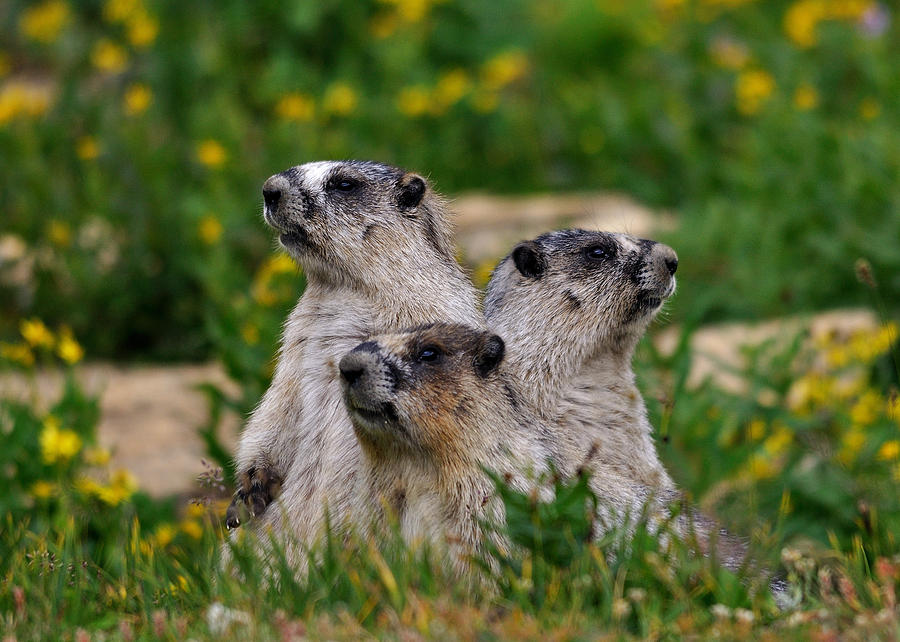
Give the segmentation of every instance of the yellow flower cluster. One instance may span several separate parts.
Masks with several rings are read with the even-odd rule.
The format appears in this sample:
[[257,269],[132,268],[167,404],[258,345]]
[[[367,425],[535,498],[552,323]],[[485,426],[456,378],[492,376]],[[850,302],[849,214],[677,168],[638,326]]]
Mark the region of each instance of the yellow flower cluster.
[[198,227],[198,235],[202,242],[207,245],[213,245],[217,243],[221,237],[223,232],[223,227],[221,223],[214,214],[209,213],[200,220]]
[[827,365],[833,368],[840,368],[852,363],[871,364],[880,356],[887,352],[900,336],[900,326],[895,322],[889,322],[874,332],[868,331],[860,331],[853,333],[847,341],[831,343],[827,338],[820,341],[820,347],[823,351]]
[[807,48],[814,46],[817,42],[817,34],[816,30],[819,23],[826,20],[841,20],[856,21],[873,5],[872,0],[799,0],[788,8],[783,20],[783,26],[786,34],[798,47]]
[[148,86],[142,83],[136,83],[129,86],[124,95],[124,105],[125,113],[132,116],[141,114],[147,109],[152,101],[152,92]]
[[793,99],[794,106],[801,111],[807,111],[815,108],[819,102],[819,94],[815,88],[808,84],[803,84],[797,88],[794,94]]
[[42,84],[20,80],[10,80],[0,87],[0,126],[19,116],[35,118],[44,114],[49,108],[52,101],[52,94],[49,86]]
[[42,458],[45,464],[52,464],[68,461],[80,451],[82,446],[82,441],[79,435],[72,430],[62,428],[59,419],[52,415],[48,415],[43,422],[43,428],[39,438]]
[[[20,321],[20,332],[25,340],[27,347],[51,350],[55,347],[58,356],[71,366],[83,358],[84,353],[82,348],[75,339],[70,329],[64,325],[60,330],[57,338],[39,318]],[[31,365],[34,359],[32,354],[27,355],[19,348],[5,344],[7,347],[5,356],[24,365]]]
[[13,344],[4,342],[0,342],[0,359],[8,360],[26,367],[30,367],[34,364],[35,360],[34,354],[27,344]]
[[461,100],[472,89],[472,81],[468,74],[462,69],[456,68],[443,73],[439,78],[433,88],[420,84],[407,87],[401,90],[397,98],[397,107],[400,112],[409,117],[413,118],[429,115],[437,116],[443,114],[449,108]]
[[292,92],[283,96],[276,105],[275,110],[277,116],[283,120],[299,122],[309,122],[315,117],[315,103],[312,97],[298,92]]
[[107,0],[103,9],[104,18],[111,23],[124,25],[130,43],[137,48],[149,46],[157,38],[159,27],[158,22],[155,17],[150,14],[140,0]]
[[[380,0],[381,4],[390,6],[392,10],[388,15],[407,23],[417,23],[423,20],[430,12],[433,5],[438,4],[444,0]],[[391,31],[386,35],[390,35]]]
[[207,139],[197,144],[196,151],[196,158],[204,165],[210,168],[217,168],[223,165],[227,161],[228,155],[222,144],[213,139]]
[[481,80],[483,87],[489,91],[496,91],[522,78],[529,72],[529,61],[526,55],[521,50],[509,50],[498,54],[484,63],[481,69]]
[[293,290],[287,291],[282,287],[277,290],[272,287],[273,281],[278,275],[297,274],[299,268],[289,256],[283,253],[278,253],[266,261],[255,276],[251,291],[254,300],[261,305],[268,306],[273,305],[279,301],[295,296],[297,294]]
[[327,114],[345,117],[351,115],[357,107],[358,101],[358,96],[354,89],[346,83],[342,82],[335,82],[326,89],[322,101],[322,109]]
[[70,19],[69,6],[61,0],[47,0],[47,1],[31,7],[23,11],[19,21],[19,27],[22,34],[33,40],[44,43],[53,43]]
[[137,480],[128,470],[120,469],[110,475],[108,484],[102,484],[93,478],[84,476],[75,481],[75,488],[82,494],[96,498],[110,506],[115,507],[131,498],[138,489]]
[[91,55],[91,60],[94,66],[101,71],[114,74],[119,73],[124,70],[128,62],[128,54],[124,48],[107,38],[103,38],[94,45]]
[[737,110],[741,113],[749,116],[758,113],[767,99],[771,96],[775,88],[775,81],[771,74],[763,70],[755,69],[742,72],[737,76],[735,89]]

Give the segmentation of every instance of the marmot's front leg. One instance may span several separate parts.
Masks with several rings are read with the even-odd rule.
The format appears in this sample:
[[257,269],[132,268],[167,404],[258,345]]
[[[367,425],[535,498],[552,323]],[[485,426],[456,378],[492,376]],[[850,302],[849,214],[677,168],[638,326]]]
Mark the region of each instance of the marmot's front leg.
[[226,512],[225,526],[230,530],[237,527],[249,517],[258,517],[265,511],[267,506],[279,495],[283,479],[272,467],[264,465],[250,468],[245,472],[239,475],[238,488]]

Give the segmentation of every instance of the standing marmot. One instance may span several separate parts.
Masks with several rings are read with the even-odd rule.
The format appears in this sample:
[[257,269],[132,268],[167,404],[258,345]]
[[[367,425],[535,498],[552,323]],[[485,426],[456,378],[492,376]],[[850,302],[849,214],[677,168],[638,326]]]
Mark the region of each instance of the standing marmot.
[[398,519],[402,536],[410,542],[422,539],[441,545],[449,543],[452,563],[458,572],[466,569],[465,559],[479,548],[482,520],[497,522],[503,521],[502,505],[483,467],[504,475],[512,487],[525,492],[534,490],[551,454],[547,444],[549,429],[520,402],[516,381],[501,366],[505,348],[501,338],[488,332],[454,324],[437,323],[394,334],[377,334],[339,361],[345,400],[363,454],[353,512],[357,526],[383,526],[387,509]]
[[485,314],[489,327],[506,339],[511,368],[523,378],[536,411],[558,430],[561,472],[569,474],[588,462],[593,473],[608,476],[611,482],[624,477],[652,489],[670,489],[674,487],[656,452],[642,396],[635,385],[631,362],[634,348],[665,299],[675,291],[676,252],[664,245],[620,234],[575,230],[552,232],[517,245],[497,266],[486,289]]
[[279,241],[306,271],[306,291],[287,319],[273,381],[242,433],[237,456],[239,488],[225,521],[231,527],[238,525],[242,503],[258,516],[283,485],[279,499],[282,510],[267,510],[260,526],[280,528],[286,517],[291,535],[302,543],[317,535],[324,523],[326,505],[333,522],[342,521],[359,458],[359,448],[342,402],[337,361],[374,331],[398,329],[438,318],[474,325],[484,324],[476,303],[475,290],[456,262],[444,202],[420,176],[376,162],[327,162],[307,163],[268,178],[263,187],[265,221],[280,233]]

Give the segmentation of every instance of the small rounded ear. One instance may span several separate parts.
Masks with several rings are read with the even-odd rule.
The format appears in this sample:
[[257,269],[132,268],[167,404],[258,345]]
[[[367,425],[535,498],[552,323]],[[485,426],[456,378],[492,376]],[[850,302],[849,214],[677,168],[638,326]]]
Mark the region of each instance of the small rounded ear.
[[408,173],[402,177],[399,183],[398,205],[402,209],[411,209],[418,206],[424,196],[426,189],[426,184],[424,178],[412,173]]
[[477,373],[481,378],[485,377],[496,368],[502,361],[505,351],[505,344],[501,337],[497,335],[490,335],[481,345],[476,355],[474,364]]
[[512,258],[517,269],[523,276],[536,279],[541,277],[546,268],[546,258],[540,246],[533,241],[525,241],[517,245],[512,252]]

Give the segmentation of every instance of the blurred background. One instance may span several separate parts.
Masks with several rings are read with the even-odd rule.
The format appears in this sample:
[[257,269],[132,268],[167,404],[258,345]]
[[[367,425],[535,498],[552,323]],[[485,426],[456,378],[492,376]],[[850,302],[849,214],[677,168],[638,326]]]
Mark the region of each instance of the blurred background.
[[[679,289],[653,342],[642,344],[637,365],[663,455],[681,485],[739,529],[777,523],[782,540],[798,533],[825,543],[832,532],[845,547],[862,532],[876,543],[897,523],[900,450],[895,346],[900,293],[900,18],[895,4],[863,0],[492,0],[236,1],[186,3],[139,0],[7,2],[0,7],[0,354],[7,390],[17,390],[3,406],[3,470],[11,489],[4,509],[47,516],[72,505],[146,511],[151,524],[173,519],[135,502],[138,481],[128,470],[106,471],[110,453],[95,434],[102,412],[83,373],[99,376],[108,387],[125,378],[122,362],[149,364],[154,377],[121,394],[153,393],[116,431],[176,397],[178,386],[205,394],[205,412],[165,436],[159,449],[172,461],[189,431],[211,463],[206,481],[217,487],[229,482],[229,443],[268,383],[281,322],[303,288],[303,275],[274,245],[260,217],[260,185],[276,171],[313,159],[370,158],[426,173],[439,190],[458,199],[461,257],[480,285],[513,241],[574,222],[616,227],[665,240],[680,253]],[[707,365],[731,376],[730,385],[698,373],[697,345],[711,324],[811,315],[837,308],[854,310],[833,323],[732,327],[724,341],[741,360]],[[167,361],[222,364],[193,370],[165,370]],[[68,382],[60,399],[48,377]],[[755,348],[738,349],[752,335]]]

